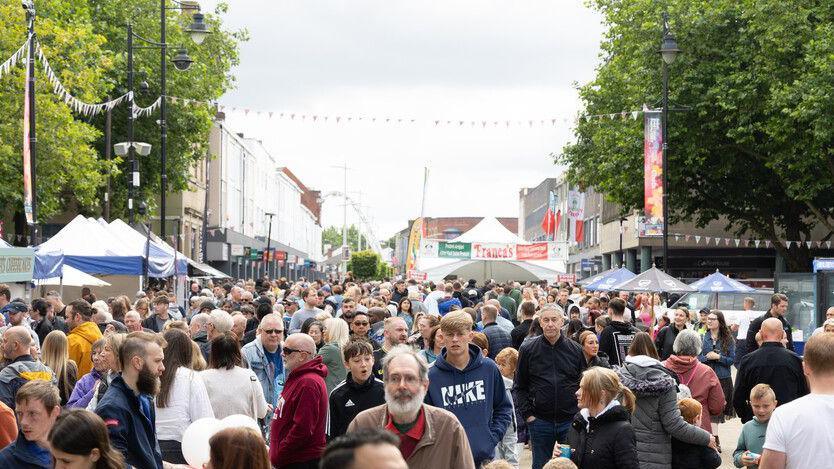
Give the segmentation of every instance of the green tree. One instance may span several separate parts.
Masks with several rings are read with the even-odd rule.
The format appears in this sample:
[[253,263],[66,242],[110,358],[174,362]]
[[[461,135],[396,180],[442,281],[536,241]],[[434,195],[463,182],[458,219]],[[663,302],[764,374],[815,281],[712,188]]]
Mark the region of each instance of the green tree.
[[[220,2],[213,14],[204,12],[206,22],[212,32],[201,45],[194,44],[184,30],[191,22],[191,11],[169,10],[166,24],[168,49],[167,96],[204,101],[214,101],[234,86],[235,80],[230,69],[239,64],[238,42],[247,40],[247,31],[228,31],[224,29],[219,15],[227,10],[227,4]],[[115,96],[124,94],[127,84],[127,60],[126,27],[130,21],[136,34],[153,41],[160,40],[159,0],[90,0],[93,25],[108,40],[104,46],[115,59],[115,67],[109,70],[105,79],[110,86],[110,95]],[[213,106],[188,104],[169,100],[167,118],[168,127],[166,172],[168,177],[168,193],[187,190],[189,171],[193,164],[208,155],[208,138],[215,112]],[[153,210],[157,206],[160,192],[161,172],[159,114],[158,110],[150,116],[136,119],[134,129],[135,140],[150,143],[153,147],[149,157],[139,157],[141,185],[137,200],[145,200]],[[135,49],[134,54],[134,69],[138,72],[135,81],[136,90],[144,75],[150,90],[145,96],[137,94],[136,102],[139,107],[149,106],[160,94],[160,51],[156,49]],[[112,217],[127,217],[127,162],[118,160],[118,168],[123,177],[113,176]],[[113,142],[127,141],[128,106],[121,106],[113,111]],[[177,71],[170,61],[180,45],[185,46],[194,62],[188,71]],[[104,116],[93,121],[100,128],[104,127]],[[99,140],[98,149],[103,154],[103,141]],[[134,46],[147,46],[140,41],[134,40]]]
[[[330,226],[322,231],[322,246],[329,244],[331,247],[336,248],[342,246],[342,228],[340,227]],[[360,235],[358,228],[354,225],[349,225],[347,234],[348,244],[352,251],[358,251]],[[364,248],[369,246],[367,238],[363,235],[361,235]]]
[[381,261],[380,256],[376,253],[370,250],[365,250],[352,253],[351,258],[348,262],[347,266],[347,270],[352,272],[355,278],[362,280],[369,280],[379,278]]
[[[52,92],[52,86],[42,72],[41,63],[36,63],[37,194],[39,222],[44,220],[67,208],[90,209],[97,205],[98,189],[103,183],[103,173],[116,169],[99,159],[92,145],[101,134],[95,126],[76,118],[70,108]],[[90,102],[99,102],[106,94],[109,87],[105,76],[113,69],[113,57],[104,47],[106,40],[93,25],[87,0],[54,0],[49,2],[38,2],[36,29],[41,46],[51,65],[67,89],[78,98]],[[5,182],[0,187],[0,219],[15,221],[17,234],[24,234],[22,166],[22,133],[25,66],[19,65],[0,81],[0,177]],[[5,2],[0,8],[0,60],[5,60],[27,39],[25,13],[18,2]]]
[[[669,203],[672,221],[693,219],[701,226],[724,216],[734,233],[769,239],[788,262],[789,270],[807,270],[811,254],[804,243],[789,249],[781,240],[812,241],[811,231],[820,224],[833,234],[834,193],[830,190],[834,179],[834,69],[831,65],[834,52],[834,6],[831,1],[815,2],[764,0],[715,0],[711,2],[631,0],[591,0],[590,4],[602,13],[607,29],[601,45],[601,62],[594,80],[578,89],[588,115],[630,110],[644,103],[657,108],[661,91],[661,60],[657,51],[661,40],[661,9],[668,10],[681,52],[670,70],[670,101],[674,107],[688,106],[689,111],[669,113]],[[567,146],[555,161],[569,166],[568,178],[583,187],[591,186],[627,211],[642,207],[642,121],[580,120],[575,130],[576,142]]]

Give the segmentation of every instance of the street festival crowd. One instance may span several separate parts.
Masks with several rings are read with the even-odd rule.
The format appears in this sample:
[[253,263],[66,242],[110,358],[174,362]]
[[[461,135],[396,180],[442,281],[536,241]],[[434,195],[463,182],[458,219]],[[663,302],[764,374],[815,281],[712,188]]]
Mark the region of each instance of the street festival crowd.
[[[569,284],[457,281],[436,284],[411,281],[361,282],[348,278],[342,282],[269,279],[191,285],[187,308],[177,306],[164,284],[132,295],[101,299],[85,288],[80,299],[65,301],[54,291],[30,302],[12,297],[7,286],[0,285],[3,363],[0,377],[0,468],[160,468],[164,467],[373,469],[518,468],[521,450],[530,447],[533,468],[716,468],[722,463],[719,451],[732,452],[735,467],[804,468],[834,467],[834,307],[823,325],[806,341],[803,358],[794,353],[787,297],[774,293],[769,305],[744,304],[767,312],[747,324],[728,324],[721,310],[670,308],[658,295],[590,292]],[[736,417],[744,423],[737,442],[717,441],[716,426]]]

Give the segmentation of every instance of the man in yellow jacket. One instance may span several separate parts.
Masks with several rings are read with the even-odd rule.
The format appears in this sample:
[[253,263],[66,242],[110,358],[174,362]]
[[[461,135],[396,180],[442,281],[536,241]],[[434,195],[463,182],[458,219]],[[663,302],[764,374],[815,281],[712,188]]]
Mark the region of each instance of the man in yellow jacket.
[[68,354],[70,359],[75,361],[78,367],[78,377],[79,379],[91,371],[93,366],[91,354],[92,348],[92,344],[103,336],[97,324],[91,321],[93,311],[89,303],[82,299],[71,302],[66,308],[66,322],[70,331],[67,337],[68,343]]

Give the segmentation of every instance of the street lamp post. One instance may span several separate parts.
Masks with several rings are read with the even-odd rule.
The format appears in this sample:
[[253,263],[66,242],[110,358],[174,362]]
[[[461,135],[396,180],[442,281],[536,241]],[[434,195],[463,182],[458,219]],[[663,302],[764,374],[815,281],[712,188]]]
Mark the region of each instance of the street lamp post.
[[662,198],[663,202],[663,267],[666,272],[670,274],[669,263],[668,238],[669,211],[668,196],[668,160],[667,156],[668,148],[668,112],[669,108],[668,91],[668,67],[674,62],[677,55],[680,51],[674,36],[670,31],[668,14],[664,12],[662,16],[663,20],[663,35],[661,47],[659,51],[662,58],[662,80],[663,84],[662,88],[662,152],[663,194]]
[[35,26],[36,12],[33,0],[24,0],[22,5],[26,13],[26,17],[28,33],[31,41],[28,48],[27,67],[27,79],[26,86],[28,87],[29,127],[28,141],[30,158],[30,166],[29,170],[30,174],[31,190],[31,216],[32,220],[31,231],[31,244],[36,246],[39,242],[39,236],[37,228],[38,216],[37,204],[36,161],[36,149],[37,145],[36,130],[35,69],[35,43],[36,37]]
[[[167,10],[180,8],[183,4],[176,0],[170,0],[179,6],[173,7],[167,7],[167,0],[160,0],[160,42],[147,39],[133,32],[132,25],[128,23],[128,89],[133,92],[133,49],[160,49],[160,155],[161,173],[160,180],[161,184],[160,191],[161,195],[160,204],[160,237],[165,239],[166,231],[166,225],[165,221],[166,211],[167,176],[167,97]],[[196,44],[201,44],[210,33],[201,13],[196,13],[192,16],[193,22],[185,30]],[[177,70],[184,71],[190,67],[193,61],[188,55],[185,48],[180,47],[172,60]],[[132,223],[133,185],[138,175],[138,165],[131,149],[130,155],[132,178],[129,188],[129,211]],[[133,99],[131,99],[131,107],[128,126],[129,141],[133,142]],[[148,46],[133,46],[133,38],[143,41]]]
[[270,212],[264,214],[269,217],[269,221],[267,241],[267,248],[266,246],[267,253],[267,257],[268,261],[266,265],[266,271],[268,277],[269,275],[269,267],[273,264],[274,260],[270,249],[271,247],[271,237],[272,221],[275,214]]

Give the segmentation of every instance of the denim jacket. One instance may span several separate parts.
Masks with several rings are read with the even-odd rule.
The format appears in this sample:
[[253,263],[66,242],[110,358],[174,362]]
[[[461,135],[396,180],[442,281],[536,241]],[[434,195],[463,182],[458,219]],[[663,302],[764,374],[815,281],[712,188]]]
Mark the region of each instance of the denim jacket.
[[[268,403],[274,408],[277,403],[278,397],[282,391],[285,380],[285,376],[283,364],[279,370],[273,369],[267,359],[265,353],[260,337],[256,337],[256,339],[242,347],[242,354],[249,368],[254,371],[263,389],[264,396]],[[268,423],[272,416],[270,411],[267,415],[266,419]],[[280,346],[275,353],[281,353]]]
[[[735,357],[735,342],[731,340],[726,354],[722,352],[723,345],[720,339],[713,340],[711,333],[708,330],[703,337],[702,349],[701,353],[698,357],[699,361],[711,367],[714,371],[719,379],[731,378],[731,372],[730,368],[733,364]],[[718,360],[707,360],[706,355],[713,350],[721,356]]]

